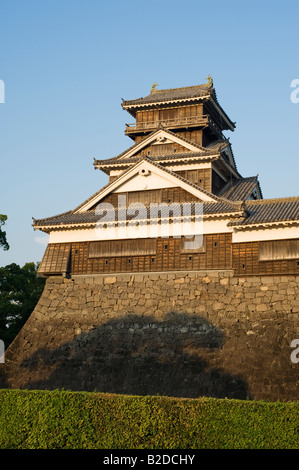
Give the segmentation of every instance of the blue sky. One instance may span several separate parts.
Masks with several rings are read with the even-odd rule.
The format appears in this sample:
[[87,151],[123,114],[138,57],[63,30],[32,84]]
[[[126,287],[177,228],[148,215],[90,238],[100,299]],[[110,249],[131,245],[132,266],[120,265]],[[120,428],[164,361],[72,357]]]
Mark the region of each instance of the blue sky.
[[299,105],[290,101],[290,82],[299,77],[298,21],[299,13],[299,0],[221,1],[133,0],[104,2],[99,0],[0,0],[0,78],[5,84],[5,103],[0,104],[0,151],[1,167],[0,212],[8,216],[6,230],[11,249],[6,252],[0,251],[0,267],[14,262],[21,265],[29,261],[40,261],[44,253],[46,237],[32,228],[32,218],[44,218],[74,208],[107,183],[107,176],[93,169],[93,157],[101,159],[117,155],[134,143],[124,134],[125,124],[133,118],[121,108],[121,98],[132,99],[147,95],[153,82],[157,82],[160,89],[200,84],[205,82],[208,74],[212,75],[219,102],[236,124],[235,133],[228,132],[240,173],[244,176],[259,175],[264,198],[298,196],[299,143],[298,139]]

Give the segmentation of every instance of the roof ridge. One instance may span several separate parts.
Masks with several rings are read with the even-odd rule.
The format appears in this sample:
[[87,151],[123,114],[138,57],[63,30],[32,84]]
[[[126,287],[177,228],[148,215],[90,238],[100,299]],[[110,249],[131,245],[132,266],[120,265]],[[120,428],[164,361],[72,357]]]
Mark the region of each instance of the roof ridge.
[[[211,151],[202,153],[203,152],[193,152],[189,151],[189,152],[185,151],[187,152],[177,152],[175,153],[173,152],[165,154],[157,155],[148,155],[151,159],[156,160],[160,160],[175,159],[176,157],[180,158],[194,157],[198,157],[202,156],[204,158],[211,156],[215,153]],[[140,157],[135,156],[137,157],[131,157],[126,159],[118,160],[120,161],[112,159],[96,160],[95,159],[94,164],[99,165],[105,165],[106,161],[108,163],[106,164],[113,163],[127,163],[134,162],[140,158]]]
[[270,204],[282,202],[298,202],[299,200],[299,196],[293,196],[289,197],[275,198],[264,199],[250,200],[246,201],[246,204],[251,204],[255,205],[262,204]]
[[178,87],[165,89],[155,89],[154,93],[150,93],[146,96],[128,100],[123,100],[122,105],[123,106],[130,105],[130,103],[134,103],[142,100],[151,96],[154,96],[160,94],[158,93],[173,92],[184,90],[196,89],[196,88],[200,89],[200,88],[206,91],[213,91],[215,92],[213,84],[211,84],[208,82],[201,84],[182,87]]
[[[159,101],[160,97],[159,95],[170,93],[175,93],[184,90],[196,89],[201,90],[202,93],[195,94],[189,97],[179,96],[161,98],[163,102],[174,102],[187,100],[201,98],[201,99],[205,97],[203,93],[207,93],[208,95],[213,95],[216,100],[217,100],[215,91],[213,86],[203,84],[201,85],[195,85],[187,87],[175,88],[166,88],[162,90],[155,90],[155,92],[139,98],[135,98],[130,100],[123,100],[121,106],[125,109],[137,105],[145,99],[147,105],[151,105]],[[155,99],[151,97],[156,97]]]
[[164,89],[155,89],[155,93],[152,94],[155,94],[160,92],[171,91],[184,90],[186,89],[202,87],[207,88],[213,88],[213,85],[211,85],[208,83],[203,83],[205,84],[193,85],[181,87],[179,87]]

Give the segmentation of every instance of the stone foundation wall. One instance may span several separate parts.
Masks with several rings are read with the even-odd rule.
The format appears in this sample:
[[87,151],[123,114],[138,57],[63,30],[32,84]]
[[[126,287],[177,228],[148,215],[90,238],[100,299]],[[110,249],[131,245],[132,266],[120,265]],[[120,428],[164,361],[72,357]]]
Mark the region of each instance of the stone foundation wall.
[[298,400],[299,365],[291,362],[291,341],[299,337],[299,276],[282,276],[235,278],[232,271],[185,272],[84,276],[71,279],[49,278],[42,295],[33,313],[6,353],[1,387],[40,389],[67,389],[132,394],[155,394],[188,397],[209,396],[260,400]]

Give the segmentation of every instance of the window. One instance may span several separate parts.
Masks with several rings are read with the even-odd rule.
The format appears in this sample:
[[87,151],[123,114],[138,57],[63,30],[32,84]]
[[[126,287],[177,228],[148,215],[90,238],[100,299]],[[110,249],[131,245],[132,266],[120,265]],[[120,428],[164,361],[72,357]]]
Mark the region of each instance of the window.
[[161,109],[159,112],[159,119],[163,121],[164,120],[171,120],[176,118],[178,113],[178,109],[176,108],[168,108],[166,109]]
[[259,244],[259,260],[262,261],[273,260],[290,259],[294,259],[299,258],[299,239],[293,239],[291,240],[277,240],[261,242]]
[[156,239],[136,239],[130,240],[124,239],[126,240],[121,240],[97,241],[89,242],[89,249],[88,258],[98,258],[103,257],[105,258],[119,256],[130,256],[147,255],[151,255],[156,254]]

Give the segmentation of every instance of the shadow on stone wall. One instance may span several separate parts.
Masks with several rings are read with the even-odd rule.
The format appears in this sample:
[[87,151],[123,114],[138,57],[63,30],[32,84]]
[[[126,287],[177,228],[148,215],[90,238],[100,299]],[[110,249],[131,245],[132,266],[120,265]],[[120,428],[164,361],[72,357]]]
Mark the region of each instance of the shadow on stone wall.
[[[21,363],[21,368],[28,368],[28,378],[32,373],[36,377],[40,376],[40,380],[30,381],[21,388],[40,389],[65,389],[141,395],[160,395],[188,397],[211,396],[244,399],[248,398],[247,384],[241,379],[210,366],[209,360],[222,347],[225,339],[222,331],[201,317],[179,313],[168,313],[160,320],[150,315],[144,316],[129,314],[120,318],[112,319],[88,332],[78,332],[72,341],[53,350],[41,349]],[[48,379],[44,379],[46,370],[52,371]]]

